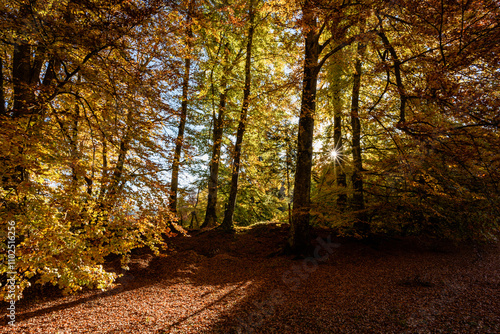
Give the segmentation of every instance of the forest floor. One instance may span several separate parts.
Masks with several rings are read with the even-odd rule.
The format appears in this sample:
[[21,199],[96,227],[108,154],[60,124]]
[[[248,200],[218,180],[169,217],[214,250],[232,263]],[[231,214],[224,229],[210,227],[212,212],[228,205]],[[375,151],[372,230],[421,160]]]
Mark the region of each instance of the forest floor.
[[[500,333],[500,245],[477,246],[456,244],[424,238],[384,239],[375,247],[353,240],[330,237],[328,231],[319,231],[315,257],[303,258],[282,255],[279,251],[287,235],[287,227],[276,224],[262,224],[240,230],[233,236],[214,231],[193,232],[191,237],[176,237],[168,240],[170,249],[158,257],[143,251],[135,251],[130,268],[110,291],[86,291],[77,295],[65,296],[46,290],[34,292],[16,305],[16,324],[14,329],[1,322],[0,333],[315,333]],[[119,261],[115,260],[108,265],[119,269]],[[5,319],[5,308],[2,304],[1,315]]]

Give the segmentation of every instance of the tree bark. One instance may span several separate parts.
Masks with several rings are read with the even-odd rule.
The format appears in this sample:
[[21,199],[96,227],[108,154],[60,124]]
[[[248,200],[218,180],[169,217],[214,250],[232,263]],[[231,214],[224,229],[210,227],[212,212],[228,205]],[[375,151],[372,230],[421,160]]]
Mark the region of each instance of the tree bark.
[[16,118],[29,113],[30,107],[33,99],[30,93],[30,80],[31,76],[30,74],[31,70],[30,63],[30,47],[26,44],[18,44],[14,46],[12,79],[13,81],[13,95],[14,99],[13,108],[13,117]]
[[227,95],[229,90],[227,86],[228,84],[228,78],[229,72],[232,67],[228,63],[228,56],[229,54],[228,45],[225,46],[224,68],[221,83],[221,87],[222,93],[220,94],[219,101],[218,115],[214,122],[213,138],[212,157],[209,166],[210,174],[208,182],[208,194],[205,218],[201,228],[212,227],[217,224],[217,215],[216,211],[218,187],[218,177],[220,154],[222,142]]
[[75,113],[72,115],[73,119],[70,136],[69,135],[70,144],[71,166],[72,172],[72,176],[71,189],[74,194],[78,186],[79,167],[78,166],[79,162],[78,137],[78,126],[79,126],[78,122],[80,115],[80,108],[78,102],[75,105]]
[[[177,208],[178,179],[179,175],[181,154],[183,145],[185,128],[187,119],[188,96],[190,75],[191,59],[186,56],[184,63],[184,70],[182,92],[182,97],[180,119],[177,136],[175,144],[174,158],[172,166],[172,172],[169,209],[172,213],[177,214]],[[190,49],[192,39],[193,35],[191,27],[191,19],[192,5],[193,1],[190,1],[186,21],[187,27],[186,31],[187,41],[187,48]]]
[[192,229],[194,228],[193,222],[196,221],[196,225],[198,226],[199,225],[196,210],[197,210],[197,206],[199,201],[199,195],[200,189],[198,188],[196,197],[196,201],[191,215],[191,220],[189,228]]
[[310,198],[313,143],[314,121],[318,75],[321,68],[328,58],[356,40],[357,36],[352,37],[332,48],[320,59],[320,53],[333,41],[332,36],[320,45],[320,38],[326,23],[319,29],[316,15],[321,8],[317,7],[314,0],[306,0],[302,6],[302,22],[305,27],[305,56],[303,72],[303,81],[301,106],[297,144],[297,157],[293,200],[292,219],[287,246],[289,251],[296,254],[308,254],[311,249],[311,234],[309,222],[311,203]]
[[189,58],[185,59],[183,84],[183,88],[180,121],[176,140],[176,144],[174,154],[174,158],[172,166],[171,192],[170,199],[169,207],[171,212],[177,213],[177,201],[178,183],[178,179],[180,168],[180,162],[184,138],[184,135],[187,118],[187,104],[189,82],[190,62],[191,62]]
[[[9,112],[5,108],[5,102],[2,97],[2,113],[19,124],[22,124],[21,117],[32,113],[31,108],[35,97],[33,91],[30,86],[32,75],[32,68],[30,63],[31,55],[31,48],[28,42],[21,39],[14,44],[12,56],[12,85],[13,99],[12,108]],[[25,140],[25,135],[27,131],[20,126],[16,126],[16,130],[11,134],[20,140],[20,144],[13,148],[12,151],[6,153],[2,159],[5,164],[5,170],[7,171],[2,179],[4,189],[15,189],[24,181],[28,179],[28,174],[26,166],[23,162],[14,162],[24,155],[26,147],[29,143],[29,140]],[[23,17],[30,15],[30,9],[28,4],[22,4],[18,13]],[[3,94],[3,84],[2,86],[2,96]]]
[[208,184],[208,193],[207,206],[205,218],[201,228],[212,227],[217,224],[217,215],[216,211],[218,188],[218,178],[220,154],[222,144],[225,110],[228,90],[227,89],[227,83],[225,78],[220,86],[222,86],[223,91],[220,95],[219,111],[218,116],[214,123],[212,158],[209,165],[210,173]]
[[380,31],[378,34],[381,38],[383,43],[386,50],[388,50],[393,60],[394,66],[394,70],[398,92],[400,96],[400,118],[396,126],[399,128],[405,129],[404,128],[406,120],[406,107],[407,97],[405,88],[402,80],[401,69],[401,62],[394,48],[388,39],[384,31]]
[[352,208],[356,213],[356,221],[354,226],[360,233],[366,233],[369,231],[369,227],[365,220],[365,216],[363,212],[364,208],[364,198],[362,173],[363,169],[362,165],[361,144],[361,125],[359,117],[359,103],[362,69],[362,63],[361,58],[364,53],[365,45],[359,42],[358,47],[358,57],[355,64],[355,72],[353,78],[353,85],[351,107],[352,146],[353,168],[352,180],[353,190]]
[[100,208],[105,212],[109,212],[116,204],[118,197],[126,182],[123,176],[125,169],[125,163],[129,152],[132,139],[132,132],[131,128],[133,123],[133,110],[129,110],[127,114],[126,128],[124,130],[123,136],[119,144],[118,157],[117,157],[113,173],[110,176],[109,184],[104,194],[103,200],[100,204]]
[[234,150],[234,154],[232,170],[232,174],[230,192],[223,220],[221,227],[227,231],[231,231],[234,229],[233,222],[233,218],[236,202],[240,166],[241,150],[247,120],[247,116],[249,104],[249,98],[251,90],[251,68],[252,46],[254,29],[253,20],[254,22],[253,1],[250,0],[249,7],[249,22],[250,26],[248,32],[248,39],[246,49],[245,76],[245,82],[243,94],[243,101]]
[[310,5],[307,0],[303,10],[304,20],[308,28],[305,40],[305,58],[303,72],[303,82],[301,106],[297,144],[297,154],[296,171],[294,183],[294,190],[292,216],[292,222],[289,235],[288,244],[291,252],[297,254],[305,253],[309,252],[311,232],[309,223],[311,202],[310,197],[311,181],[314,122],[318,74],[319,69],[318,62],[320,49],[316,18],[312,10],[308,6]]
[[343,167],[344,165],[344,151],[342,135],[342,104],[340,100],[340,96],[341,92],[339,84],[337,83],[333,91],[333,99],[334,125],[333,123],[334,130],[333,137],[334,149],[336,153],[334,164],[336,164],[335,170],[339,172],[335,175],[336,185],[340,191],[337,198],[337,206],[340,211],[344,211],[347,201],[347,197],[345,190],[347,185],[345,172]]

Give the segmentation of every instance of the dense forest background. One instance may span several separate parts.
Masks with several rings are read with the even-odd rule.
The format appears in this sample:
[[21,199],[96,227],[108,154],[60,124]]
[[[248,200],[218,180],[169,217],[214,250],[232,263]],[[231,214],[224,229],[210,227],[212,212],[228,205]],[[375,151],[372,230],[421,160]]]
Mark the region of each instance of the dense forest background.
[[[296,254],[307,251],[312,225],[333,228],[339,235],[367,238],[376,234],[404,235],[423,234],[456,240],[487,241],[498,237],[500,210],[500,123],[499,100],[500,4],[494,0],[362,0],[358,1],[204,0],[100,0],[50,1],[4,0],[0,5],[0,161],[1,235],[7,235],[8,222],[15,222],[18,295],[34,282],[56,284],[70,293],[84,286],[104,288],[116,277],[101,267],[108,254],[122,254],[124,267],[131,250],[145,245],[159,252],[165,237],[192,228],[219,226],[227,231],[261,221],[273,221],[291,224],[287,248]],[[6,242],[1,243],[0,274],[8,273]]]

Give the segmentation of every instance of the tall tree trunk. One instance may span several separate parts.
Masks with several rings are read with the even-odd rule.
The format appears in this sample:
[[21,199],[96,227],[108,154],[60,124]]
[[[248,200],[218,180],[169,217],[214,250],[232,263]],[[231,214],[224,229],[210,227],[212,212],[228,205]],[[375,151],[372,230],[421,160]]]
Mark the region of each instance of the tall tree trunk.
[[308,252],[310,247],[310,227],[309,223],[311,202],[310,197],[312,162],[312,150],[314,126],[314,118],[316,103],[317,82],[319,69],[318,62],[320,50],[319,40],[319,36],[316,31],[318,26],[312,9],[308,7],[309,3],[307,0],[303,12],[304,20],[308,29],[305,40],[305,58],[303,72],[303,81],[301,107],[297,143],[297,155],[296,170],[294,184],[294,190],[292,216],[292,222],[289,235],[288,244],[291,252],[298,254]]
[[[2,159],[5,163],[5,170],[7,171],[2,179],[4,189],[15,189],[24,181],[29,178],[25,162],[19,158],[24,156],[26,148],[30,143],[29,139],[29,126],[25,128],[26,116],[32,113],[31,106],[34,99],[34,95],[30,87],[32,75],[32,70],[30,62],[31,56],[31,48],[28,42],[21,40],[13,46],[12,63],[12,90],[13,100],[11,113],[3,109],[3,114],[16,121],[15,130],[12,135],[18,138],[12,138],[13,142],[18,141],[18,145],[13,147],[12,151],[3,153],[7,156]],[[30,14],[29,4],[22,4],[20,10],[20,15],[24,17]],[[3,102],[1,107],[6,108]],[[6,118],[4,121],[9,122]]]
[[18,44],[14,46],[12,79],[13,81],[13,95],[14,99],[13,108],[13,116],[16,118],[29,113],[29,107],[33,99],[32,98],[29,93],[29,88],[31,75],[30,74],[31,70],[30,65],[30,47],[26,44]]
[[291,163],[291,157],[292,153],[291,140],[291,136],[289,136],[288,132],[289,128],[287,126],[286,135],[286,174],[287,190],[286,194],[287,200],[288,218],[288,222],[291,227],[292,221],[292,204],[290,201],[290,185]]
[[219,109],[218,116],[214,123],[212,158],[209,165],[210,174],[208,182],[208,195],[206,212],[204,221],[201,227],[202,228],[215,226],[217,222],[217,215],[216,211],[218,188],[218,178],[220,154],[222,143],[224,120],[227,96],[228,91],[226,78],[223,78],[221,85],[223,91],[220,95]]
[[[346,175],[344,169],[344,151],[342,135],[342,103],[340,97],[341,91],[340,86],[337,81],[333,90],[333,99],[334,125],[333,123],[334,131],[333,138],[335,154],[334,160],[336,176],[335,174],[336,185],[340,191],[337,198],[337,206],[340,211],[344,211],[347,201],[347,196],[345,192],[347,183],[346,180]],[[340,80],[340,76],[334,79]]]
[[105,194],[106,188],[108,185],[109,181],[108,176],[109,178],[108,161],[107,140],[103,134],[102,136],[102,171],[101,184],[99,200],[101,200]]
[[[116,203],[126,182],[123,176],[125,169],[125,165],[130,148],[132,137],[133,111],[129,110],[127,113],[127,117],[126,126],[124,130],[123,136],[119,144],[118,155],[113,172],[109,177],[109,181],[102,200],[99,205],[105,216],[109,213]],[[103,159],[107,159],[105,150],[103,152]]]
[[[186,57],[184,67],[182,95],[181,110],[179,127],[175,145],[174,157],[172,169],[169,210],[175,214],[177,213],[177,203],[178,183],[178,179],[180,167],[180,162],[184,137],[185,128],[187,117],[188,95],[190,75],[191,59]],[[190,1],[186,20],[187,28],[186,34],[187,36],[187,47],[189,51],[191,40],[193,35],[191,27],[191,14],[193,1]]]
[[348,45],[355,41],[358,36],[354,36],[333,47],[320,59],[320,54],[333,40],[333,36],[320,44],[320,38],[326,23],[319,29],[317,22],[317,11],[322,9],[316,7],[315,0],[305,0],[302,9],[303,23],[305,27],[305,56],[303,72],[303,78],[302,95],[297,144],[297,157],[293,200],[292,219],[288,241],[288,250],[296,254],[304,254],[309,252],[311,244],[309,220],[311,203],[310,198],[312,162],[314,122],[318,74],[327,59]]
[[359,116],[359,102],[362,68],[362,63],[361,58],[364,53],[365,45],[358,43],[358,57],[355,64],[355,72],[353,78],[353,84],[351,108],[352,145],[353,169],[352,180],[354,195],[353,193],[352,209],[357,212],[355,227],[359,232],[365,233],[369,231],[369,227],[365,220],[364,213],[363,214],[364,206],[363,181],[362,176],[363,167],[362,166],[361,143],[361,126]]
[[381,38],[383,43],[386,50],[388,50],[393,60],[394,66],[394,70],[398,92],[400,96],[400,118],[396,126],[397,128],[405,130],[406,114],[406,104],[408,97],[402,80],[401,69],[401,62],[396,51],[390,42],[383,30],[377,33]]
[[249,99],[251,88],[251,57],[254,28],[253,21],[254,21],[253,2],[254,1],[250,0],[249,7],[249,22],[250,26],[248,32],[248,39],[246,49],[245,76],[245,82],[243,94],[243,101],[234,150],[234,154],[232,170],[232,174],[230,192],[223,220],[222,227],[225,231],[230,231],[234,229],[233,224],[233,218],[236,202],[238,183],[240,165],[241,149],[244,135],[249,104]]
[[212,157],[209,166],[210,173],[208,183],[208,193],[206,213],[204,221],[200,228],[202,228],[215,226],[217,222],[217,215],[216,211],[218,187],[218,175],[222,142],[227,95],[229,90],[227,86],[228,84],[228,76],[232,66],[228,64],[229,46],[227,43],[225,47],[224,66],[220,87],[222,91],[219,97],[218,117],[214,120]]

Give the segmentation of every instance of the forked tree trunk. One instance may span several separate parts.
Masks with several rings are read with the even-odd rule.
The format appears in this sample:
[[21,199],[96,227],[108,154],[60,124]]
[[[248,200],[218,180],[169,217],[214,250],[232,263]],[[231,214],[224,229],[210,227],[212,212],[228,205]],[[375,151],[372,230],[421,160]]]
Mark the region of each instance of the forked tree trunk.
[[292,219],[288,241],[288,251],[297,254],[304,254],[309,253],[311,244],[311,236],[309,223],[311,203],[310,197],[313,143],[314,121],[318,75],[325,61],[331,56],[356,40],[357,36],[354,36],[332,48],[320,59],[320,54],[333,40],[333,36],[320,44],[321,35],[325,26],[318,28],[316,15],[318,9],[314,0],[306,0],[302,6],[302,22],[306,28],[305,39],[305,58],[303,72],[303,78],[302,95],[297,144],[297,156],[293,202]]
[[221,227],[227,231],[231,231],[234,229],[233,224],[233,218],[236,202],[240,166],[241,150],[247,120],[247,116],[249,104],[249,99],[251,87],[251,56],[254,28],[253,24],[254,18],[253,5],[253,1],[250,0],[249,7],[249,24],[248,39],[246,49],[245,76],[245,82],[243,94],[243,101],[237,133],[234,151],[230,192],[224,216],[223,222]]

